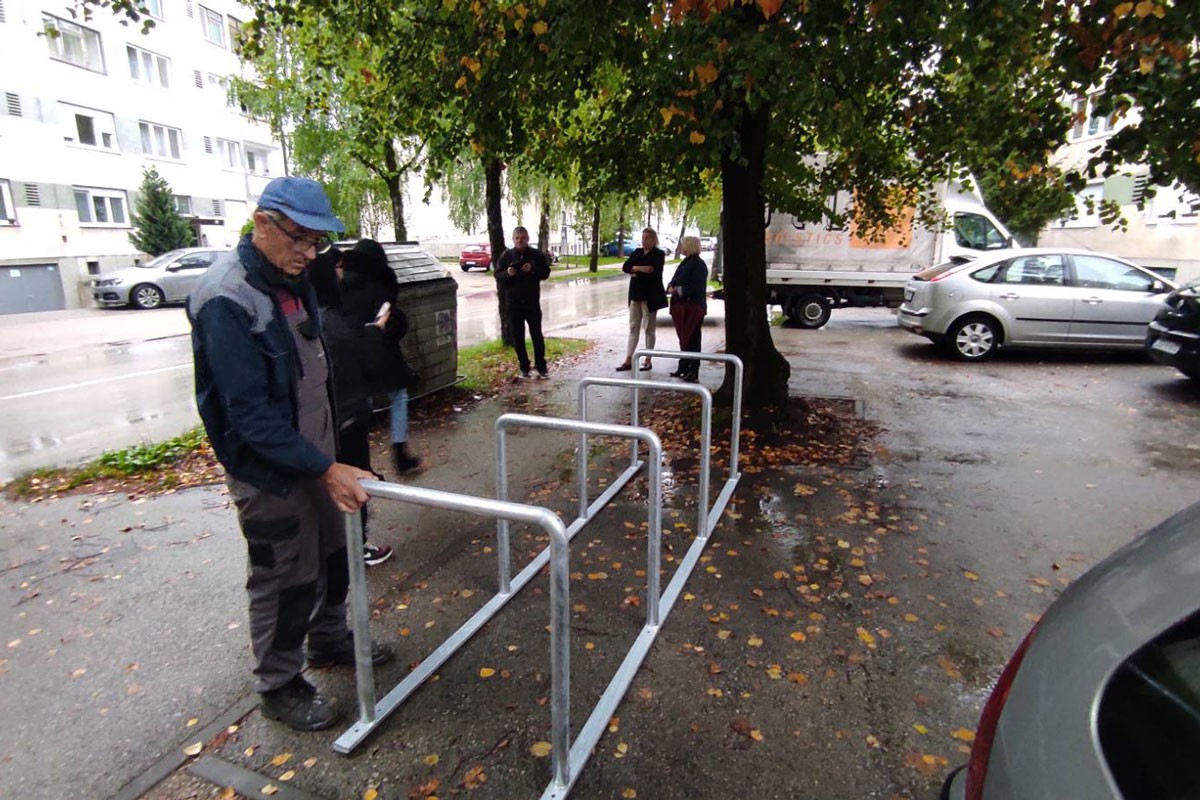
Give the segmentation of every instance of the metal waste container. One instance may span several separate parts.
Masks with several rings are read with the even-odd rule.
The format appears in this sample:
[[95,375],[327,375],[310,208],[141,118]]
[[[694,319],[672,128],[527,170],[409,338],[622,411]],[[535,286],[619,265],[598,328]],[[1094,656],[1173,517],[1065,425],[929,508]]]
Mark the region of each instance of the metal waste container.
[[397,304],[407,317],[410,329],[400,343],[406,359],[420,377],[417,388],[410,391],[410,397],[419,397],[448,387],[457,382],[457,284],[447,269],[432,255],[414,242],[381,243],[399,283]]

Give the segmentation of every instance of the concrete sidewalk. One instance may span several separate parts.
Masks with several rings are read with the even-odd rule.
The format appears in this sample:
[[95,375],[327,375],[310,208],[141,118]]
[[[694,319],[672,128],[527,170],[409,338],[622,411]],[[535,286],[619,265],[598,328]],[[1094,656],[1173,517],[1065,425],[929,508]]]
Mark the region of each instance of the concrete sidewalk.
[[[280,773],[245,754],[297,753],[293,767],[312,756],[321,764],[293,783],[329,799],[361,795],[338,787],[370,785],[380,767],[374,757],[345,759],[327,749],[340,727],[324,734],[299,735],[260,720],[249,684],[244,591],[244,547],[223,486],[134,499],[116,495],[79,495],[36,504],[4,503],[0,529],[9,609],[7,648],[0,666],[5,688],[0,727],[0,797],[69,797],[89,785],[88,797],[178,797],[178,783],[197,780],[173,772],[189,760],[183,749],[196,741],[226,740],[232,751],[210,746],[206,762],[249,768],[263,784]],[[397,556],[369,572],[380,638],[397,646],[399,661],[378,672],[382,692],[458,623],[451,623],[494,592],[495,563],[485,542],[494,534],[494,525],[448,513],[376,501],[371,538],[395,546]],[[554,365],[551,382],[518,382],[471,410],[413,431],[425,463],[421,472],[403,482],[488,497],[494,496],[493,427],[496,417],[508,411],[575,417],[576,380],[584,374],[609,375],[623,357],[627,318],[622,313],[558,333],[593,341],[595,349],[574,364]],[[518,431],[509,442],[514,499],[530,497],[573,519],[569,493],[573,437]],[[548,672],[543,625],[549,614],[542,588],[527,588],[520,611],[505,610],[500,617],[520,622],[519,662],[530,690],[541,695]],[[351,717],[354,709],[353,671],[317,673],[313,680],[331,689]],[[601,419],[624,422],[628,400],[615,390],[600,390],[589,396]],[[165,334],[183,315],[129,313],[130,320],[159,320]],[[715,312],[705,329],[706,347],[714,347],[723,322]],[[380,735],[362,748],[387,762],[391,759]],[[546,777],[541,763],[526,755],[521,758],[535,783]],[[386,726],[393,736],[408,730],[403,709]],[[446,681],[447,703],[458,706],[462,687]],[[59,322],[77,325],[87,314],[68,311]],[[660,327],[660,346],[673,346],[673,330]],[[548,711],[529,698],[540,722],[549,723]],[[442,730],[447,755],[459,733]],[[376,451],[376,466],[387,473],[385,449]],[[517,553],[536,545],[525,531]],[[653,377],[662,377],[674,363],[660,363]],[[218,735],[236,722],[244,733]]]

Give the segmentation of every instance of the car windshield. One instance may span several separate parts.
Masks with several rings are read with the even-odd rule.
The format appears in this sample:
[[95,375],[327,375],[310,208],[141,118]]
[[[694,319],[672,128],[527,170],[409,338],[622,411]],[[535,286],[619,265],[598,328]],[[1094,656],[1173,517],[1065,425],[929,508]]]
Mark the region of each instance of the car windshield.
[[181,251],[176,250],[164,253],[145,263],[136,265],[142,268],[153,268],[161,266],[175,259]]

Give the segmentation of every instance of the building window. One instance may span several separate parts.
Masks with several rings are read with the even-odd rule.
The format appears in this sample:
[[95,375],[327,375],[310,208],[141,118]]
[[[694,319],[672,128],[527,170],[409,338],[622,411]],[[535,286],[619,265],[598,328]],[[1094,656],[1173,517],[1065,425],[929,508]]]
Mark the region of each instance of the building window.
[[240,49],[239,46],[241,30],[243,23],[232,16],[226,16],[230,48],[236,52]]
[[137,81],[164,88],[169,88],[170,59],[131,45],[127,45],[127,54],[131,77]]
[[126,207],[126,196],[124,191],[84,187],[75,187],[74,191],[77,211],[81,225],[92,226],[127,226]]
[[162,0],[142,0],[141,6],[146,13],[150,16],[160,20],[164,19],[162,7]]
[[15,208],[11,192],[10,182],[6,179],[0,179],[0,226],[12,226],[17,224]]
[[215,142],[215,152],[219,159],[223,168],[228,169],[242,171],[241,150],[239,143],[232,141],[218,138],[214,140]]
[[60,108],[65,115],[64,136],[65,141],[79,145],[112,151],[118,150],[114,118],[111,113],[60,103]]
[[270,176],[268,161],[269,151],[259,147],[247,144],[245,148],[246,158],[246,166],[247,170],[250,174],[262,176]]
[[43,13],[43,24],[51,57],[100,73],[105,72],[100,36],[97,32],[68,21]]
[[182,139],[181,130],[149,122],[141,121],[139,127],[143,152],[147,154],[181,161],[182,153]]
[[182,216],[193,216],[192,198],[189,196],[173,195],[176,212]]
[[201,18],[204,36],[207,40],[222,47],[225,47],[225,36],[224,21],[222,15],[203,6],[200,6]]
[[1075,121],[1069,136],[1071,141],[1108,134],[1112,131],[1116,123],[1116,115],[1104,116],[1098,116],[1095,108],[1102,95],[1098,94],[1083,98],[1076,98],[1072,105]]

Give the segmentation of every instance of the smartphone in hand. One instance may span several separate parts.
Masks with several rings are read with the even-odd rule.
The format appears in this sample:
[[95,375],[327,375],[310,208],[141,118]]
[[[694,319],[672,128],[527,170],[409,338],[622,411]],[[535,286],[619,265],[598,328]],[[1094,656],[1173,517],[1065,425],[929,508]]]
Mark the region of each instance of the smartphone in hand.
[[386,317],[390,311],[391,303],[385,301],[381,306],[376,316],[375,321],[377,323]]

